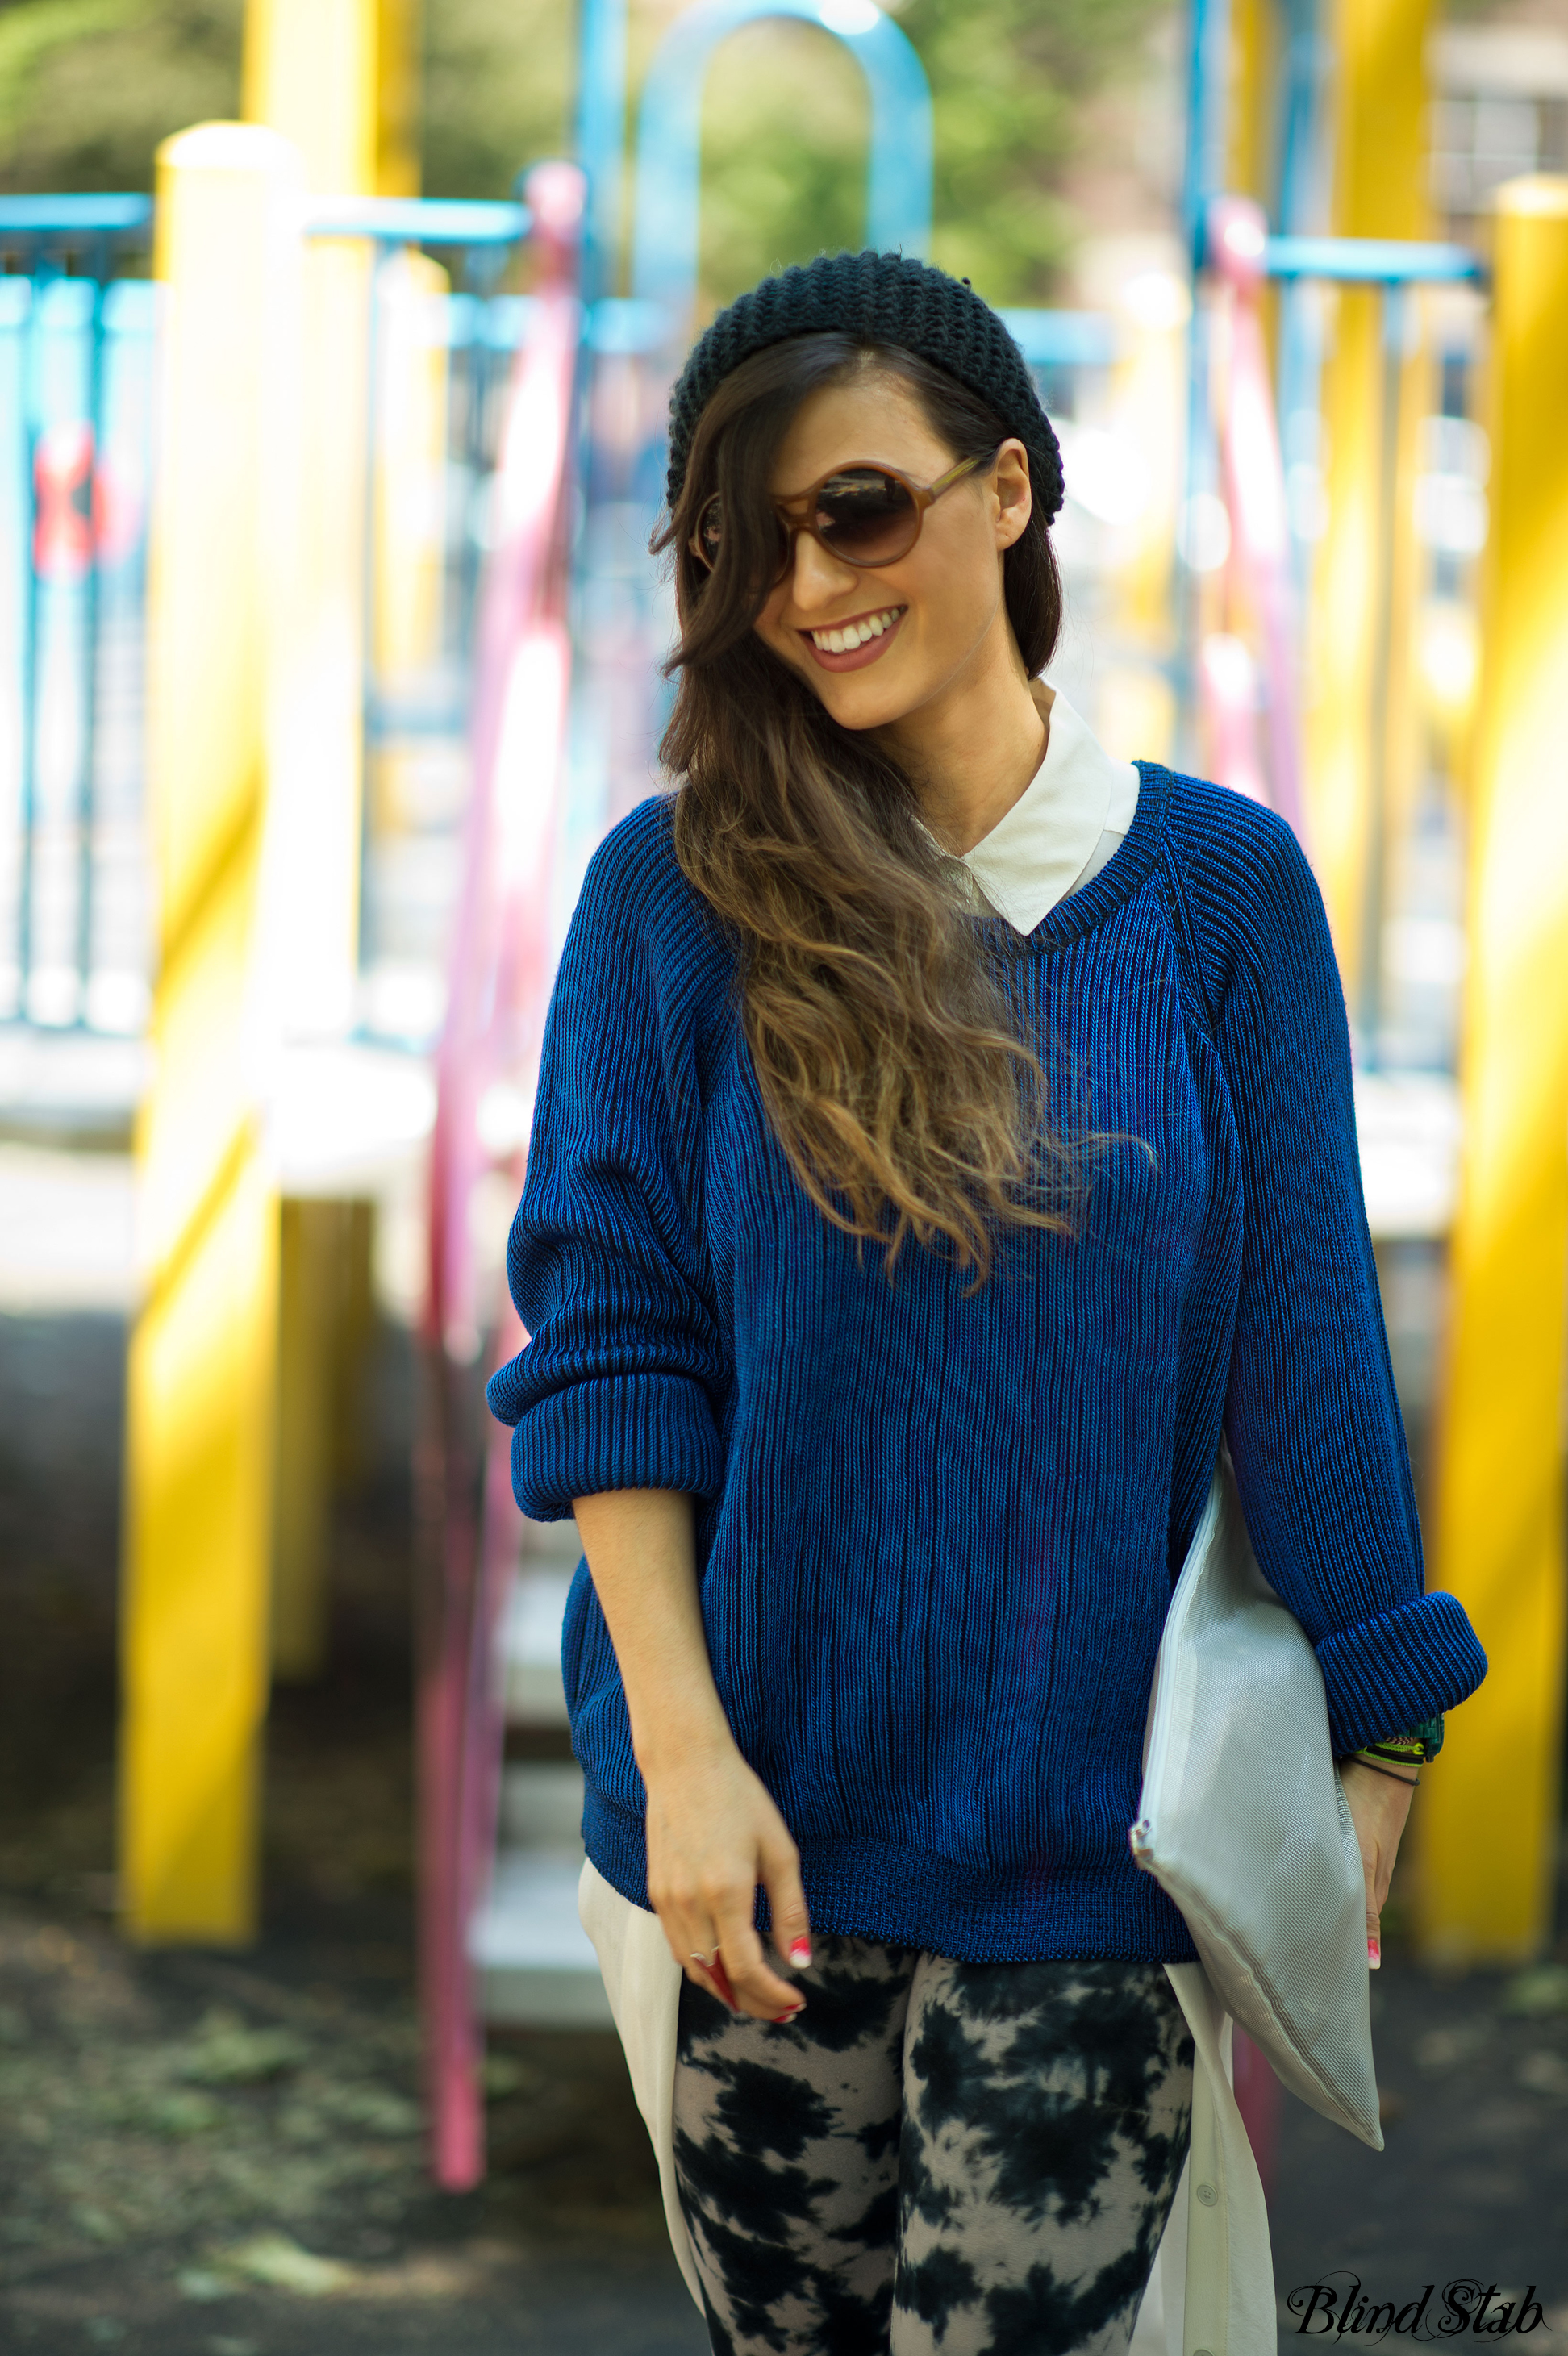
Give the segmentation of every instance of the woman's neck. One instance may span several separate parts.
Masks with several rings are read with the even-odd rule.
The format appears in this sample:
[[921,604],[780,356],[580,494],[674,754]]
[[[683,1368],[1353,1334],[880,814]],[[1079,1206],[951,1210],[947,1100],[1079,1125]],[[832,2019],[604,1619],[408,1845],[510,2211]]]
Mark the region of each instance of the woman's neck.
[[1004,625],[1000,644],[991,633],[977,652],[977,660],[929,703],[877,733],[907,770],[918,793],[923,822],[954,856],[962,856],[987,835],[1018,801],[1039,768],[1047,751],[1053,690],[1026,678],[1010,629]]

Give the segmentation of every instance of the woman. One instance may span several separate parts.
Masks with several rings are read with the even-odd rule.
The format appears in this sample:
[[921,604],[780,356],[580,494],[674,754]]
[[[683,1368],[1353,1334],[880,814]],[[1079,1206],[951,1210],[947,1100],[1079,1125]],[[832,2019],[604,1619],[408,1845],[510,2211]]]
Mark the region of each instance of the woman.
[[682,1973],[673,2095],[673,2167],[714,2347],[724,2351],[1106,2350],[1126,2346],[1187,2150],[1194,2050],[1173,1976],[1197,1952],[1178,1912],[1129,1855],[1148,1693],[1165,1610],[1224,1440],[1262,1565],[1317,1648],[1337,1749],[1343,1772],[1366,1863],[1369,1960],[1417,1762],[1486,1665],[1457,1601],[1423,1590],[1419,1533],[1359,1189],[1344,1010],[1318,894],[1290,830],[1266,811],[1149,764],[1113,763],[1042,680],[1061,610],[1047,530],[1063,497],[1058,450],[1016,346],[969,287],[898,256],[822,257],[743,295],[696,345],[672,398],[669,507],[681,635],[665,762],[679,782],[614,828],[589,868],[554,991],[510,1275],[531,1344],[492,1383],[526,1513],[576,1521],[585,1552],[568,1605],[564,1657],[592,1877],[627,1913],[650,1908]]

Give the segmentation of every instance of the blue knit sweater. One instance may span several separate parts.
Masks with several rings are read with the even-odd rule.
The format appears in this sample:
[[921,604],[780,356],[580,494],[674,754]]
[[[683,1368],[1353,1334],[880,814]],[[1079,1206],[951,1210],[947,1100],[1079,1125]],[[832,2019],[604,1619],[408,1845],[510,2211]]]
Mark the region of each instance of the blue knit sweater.
[[[968,1959],[1193,1956],[1178,1912],[1129,1855],[1148,1694],[1165,1610],[1225,1434],[1259,1561],[1316,1647],[1337,1751],[1416,1723],[1471,1692],[1486,1663],[1458,1601],[1423,1589],[1420,1537],[1360,1188],[1344,1005],[1320,897],[1293,834],[1275,817],[1219,789],[1145,765],[1132,830],[1102,872],[1026,935],[974,917],[1022,1025],[1060,1088],[1058,1117],[1108,1135],[1075,1236],[1013,1229],[978,1292],[941,1256],[908,1247],[887,1284],[881,1251],[832,1229],[799,1187],[766,1120],[735,1011],[733,955],[674,861],[668,799],[648,799],[610,832],[590,864],[553,994],[524,1192],[510,1240],[510,1280],[530,1343],[491,1382],[490,1405],[513,1433],[514,1490],[530,1516],[563,1519],[578,1495],[645,1485],[693,1494],[706,1639],[728,1723],[798,1840],[813,1924]],[[615,1655],[585,1561],[569,1594],[563,1655],[589,1856],[622,1894],[646,1907],[645,1803]]]

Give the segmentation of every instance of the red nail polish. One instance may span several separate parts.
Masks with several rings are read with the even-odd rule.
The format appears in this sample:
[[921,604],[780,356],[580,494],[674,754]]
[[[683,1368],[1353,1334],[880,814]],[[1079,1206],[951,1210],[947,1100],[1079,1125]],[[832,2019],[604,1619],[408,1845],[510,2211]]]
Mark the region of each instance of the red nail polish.
[[800,1936],[790,1944],[788,1952],[789,1959],[792,1964],[801,1967],[809,1966],[811,1960],[811,1951],[809,1940]]
[[774,2025],[781,2025],[792,2021],[804,2008],[803,2004],[799,2004],[778,2016],[773,2017]]
[[1377,1938],[1369,1936],[1368,1940],[1368,1958],[1369,1970],[1380,1968],[1380,1941]]

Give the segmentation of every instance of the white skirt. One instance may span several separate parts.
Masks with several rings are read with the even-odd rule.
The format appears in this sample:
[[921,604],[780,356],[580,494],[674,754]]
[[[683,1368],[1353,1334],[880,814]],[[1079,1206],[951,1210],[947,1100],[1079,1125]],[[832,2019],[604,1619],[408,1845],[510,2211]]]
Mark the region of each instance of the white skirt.
[[[1277,2356],[1277,2327],[1271,2245],[1262,2187],[1230,2080],[1232,2021],[1222,2012],[1200,1964],[1165,1966],[1196,2042],[1196,2062],[1190,2148],[1132,2340],[1131,2356]],[[702,2307],[699,2281],[679,2197],[674,2169],[672,2113],[682,1968],[672,1957],[657,1916],[624,1899],[585,1858],[579,1884],[579,1916],[596,1949],[636,2099],[656,2154],[671,2248],[693,2300]]]

